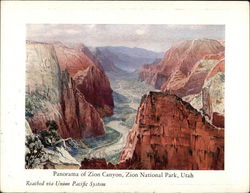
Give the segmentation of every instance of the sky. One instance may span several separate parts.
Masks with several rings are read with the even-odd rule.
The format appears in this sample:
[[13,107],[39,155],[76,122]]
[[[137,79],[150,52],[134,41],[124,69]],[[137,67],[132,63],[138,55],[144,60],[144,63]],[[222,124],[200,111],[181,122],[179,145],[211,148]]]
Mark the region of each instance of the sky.
[[171,47],[171,46],[175,41],[205,38],[210,39],[224,39],[225,25],[159,25],[154,24],[150,25],[124,24],[95,24],[91,25],[83,24],[27,24],[27,40],[40,41],[51,41],[74,42],[82,43],[89,47],[110,46],[122,46],[143,48],[159,52],[164,52]]

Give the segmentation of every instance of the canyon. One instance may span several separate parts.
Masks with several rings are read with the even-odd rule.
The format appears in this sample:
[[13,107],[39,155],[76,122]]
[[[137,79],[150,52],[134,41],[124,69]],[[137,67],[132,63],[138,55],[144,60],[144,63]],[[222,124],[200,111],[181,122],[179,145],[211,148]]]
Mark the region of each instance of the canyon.
[[199,110],[203,112],[204,116],[212,123],[220,127],[224,127],[224,91],[225,53],[224,55],[225,49],[223,41],[220,41],[208,39],[200,39],[196,40],[190,40],[180,41],[174,44],[165,54],[163,59],[158,63],[154,63],[149,65],[145,65],[140,71],[139,76],[139,81],[145,81],[150,84],[159,89],[163,92],[167,92],[179,96]]
[[[67,60],[57,53],[54,45],[45,43],[40,43],[28,42],[26,45],[27,50],[26,69],[26,118],[34,131],[47,129],[46,128],[45,122],[49,120],[55,120],[59,126],[59,133],[65,138],[70,137],[79,139],[80,138],[102,135],[104,134],[104,127],[101,118],[107,111],[112,114],[112,91],[110,87],[106,87],[110,98],[108,98],[111,106],[105,107],[105,102],[101,101],[98,105],[103,104],[98,110],[87,100],[89,97],[88,92],[84,92],[78,88],[79,86],[72,77],[75,71],[70,66],[66,68],[67,61],[71,64],[77,64],[78,72],[84,71],[84,70],[88,71],[94,64],[85,55],[85,59],[83,53],[79,53],[80,62],[75,62],[69,57]],[[95,70],[99,72],[95,78],[105,78],[98,69]],[[83,75],[81,80],[86,82],[86,78],[92,78]],[[74,50],[69,54],[67,56],[78,52]],[[89,89],[93,89],[93,85],[89,84]],[[100,85],[96,87],[97,91],[102,85]],[[83,81],[79,83],[84,85]],[[67,48],[64,52],[69,51]],[[65,63],[60,62],[62,59]],[[102,88],[101,91],[106,90]],[[93,74],[94,77],[97,74]]]
[[135,122],[128,135],[127,142],[121,153],[120,159],[119,163],[115,165],[107,162],[103,159],[84,159],[81,165],[81,169],[91,169],[95,168],[114,169],[148,169],[195,170],[224,170],[224,131],[213,126],[205,120],[205,118],[195,109],[189,104],[177,96],[160,92],[151,92],[146,95],[143,98],[138,111]]
[[[26,120],[33,133],[46,129],[46,121],[53,120],[58,124],[60,135],[66,140],[72,138],[71,146],[64,148],[68,150],[73,169],[77,167],[81,169],[153,169],[224,170],[224,98],[225,64],[224,45],[223,41],[207,39],[177,41],[165,54],[160,60],[162,54],[135,48],[113,47],[100,47],[88,49],[84,44],[53,42],[46,43],[27,41],[26,78]],[[55,166],[59,169],[63,166]],[[65,152],[61,147],[60,151]]]

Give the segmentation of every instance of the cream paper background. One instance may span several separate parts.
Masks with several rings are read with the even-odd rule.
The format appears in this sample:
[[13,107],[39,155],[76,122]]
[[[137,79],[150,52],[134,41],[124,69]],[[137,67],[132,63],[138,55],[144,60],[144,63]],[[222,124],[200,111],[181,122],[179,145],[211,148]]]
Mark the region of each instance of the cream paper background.
[[[71,2],[26,2],[1,1],[1,115],[1,192],[8,192],[104,192],[249,192],[249,108],[249,27],[249,2],[123,2],[81,2],[77,1]],[[25,186],[26,180],[69,181],[76,179],[80,181],[91,181],[91,178],[53,177],[53,170],[24,170],[24,137],[25,67],[25,27],[26,23],[33,24],[39,23],[60,24],[224,24],[226,30],[225,35],[226,49],[225,116],[226,120],[225,129],[225,171],[192,171],[195,177],[190,179],[152,178],[94,178],[94,182],[106,182],[106,186],[93,188],[69,187],[39,187]],[[113,170],[112,172],[126,172]],[[183,171],[174,171],[179,174]]]

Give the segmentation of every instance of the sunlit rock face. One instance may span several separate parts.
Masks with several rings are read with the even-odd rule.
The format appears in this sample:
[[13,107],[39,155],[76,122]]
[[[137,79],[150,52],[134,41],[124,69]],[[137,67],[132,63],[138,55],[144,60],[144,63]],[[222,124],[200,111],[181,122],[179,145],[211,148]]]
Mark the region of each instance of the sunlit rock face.
[[201,109],[205,115],[206,115],[211,119],[213,124],[218,127],[224,128],[224,83],[225,77],[224,72],[219,72],[213,76],[208,78],[205,83],[202,90],[202,109]]
[[211,54],[217,54],[224,51],[224,46],[219,42],[215,40],[205,39],[199,39],[197,40],[190,40],[180,41],[176,43],[166,52],[164,57],[160,63],[151,65],[149,66],[145,66],[141,69],[139,77],[141,81],[145,81],[148,83],[154,85],[158,89],[162,88],[162,90],[175,90],[182,87],[187,80],[186,79],[190,74],[195,64],[205,56]]
[[127,138],[127,143],[121,154],[120,161],[122,163],[130,163],[130,167],[145,169],[161,169],[206,170],[220,170],[224,169],[224,130],[220,130],[208,123],[202,115],[188,103],[183,101],[182,99],[174,95],[158,92],[151,92],[144,97],[138,110],[135,123]]
[[28,42],[26,45],[27,52],[26,67],[26,118],[30,125],[33,131],[47,129],[45,123],[49,120],[55,120],[59,127],[59,133],[65,138],[69,137],[76,138],[81,138],[101,135],[104,134],[103,122],[102,121],[99,114],[93,106],[86,101],[85,97],[76,87],[72,79],[67,71],[61,72],[56,52],[53,45],[44,43],[36,43]]
[[162,91],[172,93],[180,97],[186,96],[189,95],[196,94],[200,93],[206,79],[208,75],[213,69],[221,60],[219,59],[215,59],[213,54],[210,57],[206,56],[202,59],[197,62],[193,67],[192,70],[189,75],[184,77],[180,75],[176,74],[171,77],[168,82],[165,83],[162,87]]
[[61,44],[57,45],[59,44],[54,45],[59,64],[62,71],[67,70],[69,73],[72,78],[78,71],[87,69],[90,66],[95,66],[94,62],[82,52],[78,49],[70,48],[61,43]]
[[114,104],[112,94],[112,90],[108,79],[104,72],[100,62],[97,60],[85,46],[81,44],[70,44],[69,47],[58,45],[55,46],[56,52],[59,61],[60,69],[69,71],[70,77],[72,77],[76,84],[76,89],[84,95],[87,102],[93,105],[101,117],[108,116],[113,113]]
[[[198,93],[193,94],[189,95],[187,95],[182,99],[188,102],[194,107],[202,112],[207,118],[213,124],[218,127],[223,128],[224,128],[224,95],[225,73],[225,66],[224,57],[221,57],[212,67],[207,73],[206,71],[206,76],[203,77],[203,85],[199,88]],[[193,87],[194,87],[198,84],[194,84]],[[196,71],[200,69],[196,68]]]

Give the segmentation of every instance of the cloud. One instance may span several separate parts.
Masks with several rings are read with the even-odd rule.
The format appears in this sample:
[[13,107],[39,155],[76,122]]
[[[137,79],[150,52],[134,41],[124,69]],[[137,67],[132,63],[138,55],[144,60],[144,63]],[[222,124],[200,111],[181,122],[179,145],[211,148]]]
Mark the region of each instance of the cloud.
[[27,27],[27,39],[32,40],[40,41],[53,40],[62,41],[81,42],[88,46],[96,47],[97,46],[117,46],[140,47],[152,50],[161,51],[166,51],[175,41],[189,39],[207,38],[214,39],[219,39],[224,38],[225,29],[225,25],[160,25],[152,24],[154,25],[126,24],[78,24],[29,24]]

